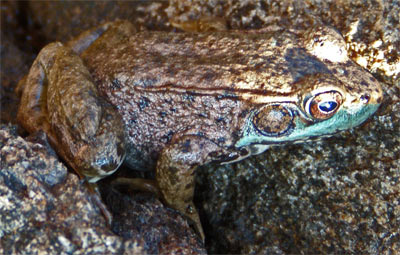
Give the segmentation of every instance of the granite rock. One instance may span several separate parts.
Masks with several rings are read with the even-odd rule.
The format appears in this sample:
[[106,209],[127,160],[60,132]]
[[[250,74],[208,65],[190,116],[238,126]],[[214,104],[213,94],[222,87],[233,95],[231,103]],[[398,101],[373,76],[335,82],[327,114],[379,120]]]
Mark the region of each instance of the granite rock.
[[120,237],[111,232],[106,226],[106,222],[99,208],[93,203],[85,186],[79,181],[77,176],[68,172],[65,166],[61,163],[52,151],[48,151],[46,147],[38,143],[31,143],[16,135],[11,126],[2,125],[0,131],[0,157],[1,161],[0,178],[0,254],[29,254],[36,253],[59,254],[97,254],[101,253],[128,254],[139,254],[143,252],[143,246],[140,239],[133,239],[125,241]]
[[87,186],[74,174],[68,172],[66,167],[61,163],[52,149],[45,144],[44,134],[37,134],[35,142],[29,142],[18,136],[15,127],[1,124],[0,132],[0,254],[30,254],[34,253],[59,254],[131,254],[155,253],[176,254],[183,252],[187,254],[205,253],[200,241],[181,216],[177,213],[163,206],[157,199],[148,197],[144,198],[139,194],[135,196],[115,196],[108,201],[113,217],[112,226],[108,225],[105,219],[103,210],[107,210],[97,193],[90,192]]

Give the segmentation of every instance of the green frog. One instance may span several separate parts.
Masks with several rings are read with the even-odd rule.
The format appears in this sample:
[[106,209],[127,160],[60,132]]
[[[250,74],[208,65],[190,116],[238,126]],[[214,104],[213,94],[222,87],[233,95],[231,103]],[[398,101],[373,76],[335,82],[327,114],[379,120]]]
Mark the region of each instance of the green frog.
[[95,182],[115,172],[124,161],[131,168],[155,170],[155,181],[164,203],[190,218],[204,239],[200,220],[192,201],[195,184],[195,173],[198,166],[214,161],[224,163],[234,162],[266,150],[269,146],[283,143],[307,141],[311,138],[330,135],[359,125],[376,111],[382,100],[382,92],[379,82],[367,71],[349,59],[343,37],[333,28],[314,22],[304,27],[295,25],[289,29],[280,28],[249,31],[219,31],[199,33],[182,33],[138,31],[128,21],[117,21],[104,24],[85,32],[65,45],[59,42],[52,43],[43,48],[34,62],[27,77],[22,81],[22,94],[18,117],[19,123],[30,132],[44,131],[51,144],[66,163],[89,182]]

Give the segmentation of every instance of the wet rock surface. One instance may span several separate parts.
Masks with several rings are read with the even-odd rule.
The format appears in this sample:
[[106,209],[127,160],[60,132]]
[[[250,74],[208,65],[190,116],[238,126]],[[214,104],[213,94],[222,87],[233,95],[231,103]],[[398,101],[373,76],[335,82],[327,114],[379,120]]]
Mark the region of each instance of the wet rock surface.
[[[396,253],[400,248],[400,188],[398,182],[400,175],[400,133],[400,93],[399,74],[400,70],[399,1],[358,1],[194,1],[189,3],[181,1],[141,3],[121,2],[60,2],[36,2],[6,5],[2,1],[1,72],[1,119],[3,123],[12,122],[18,100],[12,92],[18,81],[26,72],[40,47],[54,40],[66,41],[83,30],[106,20],[129,19],[141,29],[174,30],[167,20],[192,19],[207,16],[224,18],[229,29],[248,29],[274,25],[279,16],[290,26],[290,17],[305,12],[311,13],[336,28],[344,35],[353,59],[371,71],[382,81],[385,98],[380,111],[363,126],[320,141],[311,141],[305,144],[274,147],[265,153],[237,164],[222,167],[211,165],[204,167],[199,173],[196,202],[201,212],[206,235],[207,250],[211,253],[268,253],[275,254],[298,253]],[[89,200],[87,188],[54,157],[37,144],[27,142],[13,134],[9,127],[2,126],[0,133],[1,149],[0,196],[0,253],[33,252],[45,251],[50,253],[67,252],[85,253],[114,252],[187,252],[200,253],[204,251],[188,231],[186,223],[152,196],[142,195],[128,197],[111,192],[103,198],[117,217],[111,229],[107,227],[99,209]],[[27,20],[21,22],[17,11],[23,9]],[[166,229],[163,222],[170,222],[172,228]],[[178,238],[188,233],[189,239]],[[19,31],[26,31],[25,39]],[[35,45],[26,48],[24,44]]]

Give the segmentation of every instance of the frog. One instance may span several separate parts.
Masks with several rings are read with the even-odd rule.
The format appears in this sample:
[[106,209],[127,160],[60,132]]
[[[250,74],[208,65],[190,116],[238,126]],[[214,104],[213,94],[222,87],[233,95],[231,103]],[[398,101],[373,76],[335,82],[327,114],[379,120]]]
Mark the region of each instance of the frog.
[[193,32],[139,31],[128,21],[119,20],[105,23],[86,31],[66,43],[56,42],[50,43],[41,50],[27,75],[21,82],[21,101],[17,116],[19,124],[29,132],[44,132],[60,157],[86,181],[94,183],[114,173],[123,163],[134,169],[155,171],[155,186],[165,204],[181,213],[191,222],[204,242],[204,233],[197,210],[193,203],[196,169],[211,162],[227,164],[264,152],[271,146],[310,141],[358,126],[375,113],[382,101],[382,88],[372,74],[349,58],[345,41],[340,33],[330,26],[312,21],[305,26],[294,26],[287,28]]

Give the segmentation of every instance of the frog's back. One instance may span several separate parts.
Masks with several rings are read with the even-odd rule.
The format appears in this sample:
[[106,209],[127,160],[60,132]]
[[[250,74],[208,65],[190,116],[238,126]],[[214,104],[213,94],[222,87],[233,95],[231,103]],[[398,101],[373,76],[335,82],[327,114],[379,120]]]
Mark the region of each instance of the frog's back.
[[88,48],[86,63],[93,68],[94,76],[100,78],[107,91],[108,84],[123,83],[135,89],[145,89],[150,90],[165,89],[176,90],[183,89],[213,91],[220,94],[234,90],[259,90],[260,93],[276,92],[289,93],[291,88],[287,86],[287,82],[283,78],[287,65],[284,55],[287,49],[300,42],[298,38],[290,32],[259,33],[238,31],[239,32],[189,33],[141,32],[128,37],[121,37],[121,42],[115,46],[115,40],[109,45],[110,40],[105,39],[95,42],[96,46]]

